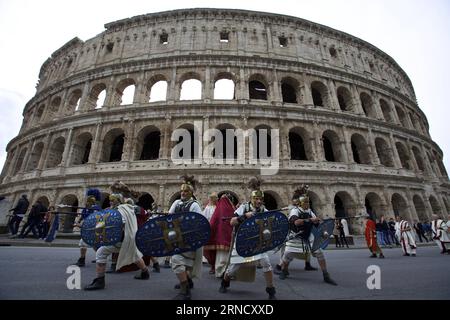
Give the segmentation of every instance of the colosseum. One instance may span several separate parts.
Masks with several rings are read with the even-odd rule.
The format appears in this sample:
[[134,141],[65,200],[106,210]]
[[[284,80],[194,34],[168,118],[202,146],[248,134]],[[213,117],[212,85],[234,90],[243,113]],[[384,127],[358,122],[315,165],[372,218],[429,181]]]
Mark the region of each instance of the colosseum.
[[[185,9],[137,16],[105,24],[103,32],[85,42],[75,37],[53,53],[41,68],[35,96],[24,106],[21,131],[7,146],[7,159],[1,174],[0,193],[10,208],[26,193],[31,203],[41,198],[46,204],[83,205],[87,187],[99,187],[106,196],[112,183],[120,179],[140,193],[140,203],[147,209],[153,202],[165,209],[179,196],[180,175],[193,174],[200,183],[196,195],[204,204],[210,192],[229,192],[240,202],[248,200],[249,192],[245,184],[251,176],[262,175],[266,207],[273,209],[287,206],[294,188],[304,183],[309,185],[312,208],[323,217],[348,217],[351,233],[361,234],[361,222],[353,217],[363,212],[392,217],[397,213],[411,220],[429,221],[433,212],[447,219],[450,208],[450,183],[442,161],[443,152],[430,136],[426,116],[418,106],[411,81],[393,58],[369,43],[346,33],[296,17],[269,13],[222,9]],[[252,132],[241,139],[237,136],[221,136],[233,149],[215,149],[209,154],[207,146],[218,139],[203,134],[211,132]],[[192,139],[189,161],[179,161],[173,157],[175,147],[189,140],[176,132],[187,132]],[[263,154],[255,141],[262,141],[263,133],[269,133],[267,153]],[[71,232],[71,220],[67,219],[61,226],[62,231]],[[273,163],[278,167],[274,174],[263,174]],[[0,224],[6,225],[6,213],[2,213]],[[124,100],[125,92],[133,98]]]

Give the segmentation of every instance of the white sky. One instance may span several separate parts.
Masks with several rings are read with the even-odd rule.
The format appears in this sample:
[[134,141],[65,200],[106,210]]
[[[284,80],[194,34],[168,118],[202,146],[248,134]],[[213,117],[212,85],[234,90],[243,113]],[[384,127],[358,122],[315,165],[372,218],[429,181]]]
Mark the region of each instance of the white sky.
[[6,144],[17,135],[21,124],[23,107],[34,95],[40,67],[51,54],[67,42],[76,36],[85,41],[104,31],[104,24],[133,16],[174,9],[206,7],[243,9],[285,14],[302,18],[325,25],[358,37],[374,45],[392,57],[409,76],[414,87],[419,106],[425,113],[429,122],[431,136],[444,152],[444,163],[450,174],[450,139],[448,139],[450,116],[449,106],[450,82],[450,1],[446,0],[292,0],[229,0],[225,1],[201,0],[180,1],[176,0],[155,1],[117,0],[38,0],[0,0],[0,172],[6,158]]

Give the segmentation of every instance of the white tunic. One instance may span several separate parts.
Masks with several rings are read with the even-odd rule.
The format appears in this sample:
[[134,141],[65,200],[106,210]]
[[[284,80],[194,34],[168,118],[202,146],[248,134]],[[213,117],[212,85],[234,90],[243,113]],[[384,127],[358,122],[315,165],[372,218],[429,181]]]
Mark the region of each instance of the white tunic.
[[208,204],[203,211],[202,215],[203,214],[206,217],[208,221],[210,221],[213,214],[216,208],[216,205],[214,205]]
[[[300,253],[304,253],[305,249],[304,246],[307,244],[303,244],[303,242],[301,238],[297,237],[290,240],[286,242],[286,245],[285,252]],[[296,207],[294,207],[290,212],[288,217],[289,221],[293,216],[297,216],[298,218],[301,211],[308,213],[309,217],[312,218],[316,218],[316,216],[312,210],[310,209],[306,210],[306,211],[300,208]],[[311,232],[308,238],[308,241],[310,244],[311,247],[314,241],[314,236]],[[289,234],[291,236],[295,234],[295,232],[291,230]]]

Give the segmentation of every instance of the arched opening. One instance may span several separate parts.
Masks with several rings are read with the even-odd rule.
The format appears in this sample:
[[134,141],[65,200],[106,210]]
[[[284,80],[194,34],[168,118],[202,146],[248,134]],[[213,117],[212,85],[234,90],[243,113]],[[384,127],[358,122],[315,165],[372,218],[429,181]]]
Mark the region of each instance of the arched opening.
[[371,164],[369,149],[364,137],[359,134],[353,134],[351,138],[351,144],[353,155],[354,161],[359,164],[367,164],[367,165]]
[[393,118],[391,109],[389,105],[385,100],[381,99],[379,100],[380,104],[384,119],[388,122],[390,123],[394,123],[394,118]]
[[444,218],[443,214],[442,216],[442,211],[441,207],[438,202],[436,198],[432,195],[430,195],[429,200],[433,213],[437,215],[442,218]]
[[90,133],[86,132],[81,134],[75,139],[75,142],[72,151],[72,165],[78,165],[85,164],[89,161],[89,157],[92,145],[92,136]]
[[30,171],[35,170],[38,166],[42,153],[44,146],[45,145],[41,142],[37,144],[36,144],[28,161],[28,163],[26,171]]
[[365,203],[366,211],[373,219],[380,219],[382,214],[383,215],[385,214],[384,213],[382,209],[382,201],[380,197],[375,193],[371,192],[366,195],[365,199]]
[[282,98],[284,103],[298,103],[298,99],[297,98],[298,94],[297,89],[299,86],[298,82],[294,79],[288,78],[286,78],[282,80],[281,85]]
[[360,94],[360,97],[361,105],[365,114],[367,117],[375,119],[376,117],[376,113],[374,107],[373,101],[372,98],[366,93],[364,92]]
[[103,107],[105,103],[106,99],[106,90],[107,89],[103,90],[99,93],[95,103],[95,109],[99,109]]
[[104,105],[106,96],[106,86],[103,82],[98,84],[94,85],[91,90],[86,102],[86,106],[87,110],[98,109],[102,107]]
[[314,106],[317,106],[329,108],[328,99],[328,90],[326,86],[322,83],[318,81],[314,81],[311,85],[311,90],[313,102]]
[[249,82],[249,97],[250,99],[261,100],[267,100],[267,91],[266,87],[262,82],[255,80]]
[[183,80],[181,87],[180,101],[181,100],[200,100],[202,97],[202,84],[200,80],[194,79],[188,79],[184,81]]
[[344,162],[344,160],[341,148],[341,144],[338,136],[335,132],[330,130],[326,130],[323,134],[322,137],[324,152],[326,161],[335,162]]
[[341,198],[337,195],[334,198],[335,213],[335,217],[338,218],[342,218],[346,217],[346,214],[344,204]]
[[133,83],[132,85],[128,85],[123,91],[123,92],[120,105],[126,105],[133,104],[134,97],[135,91],[136,86]]
[[405,200],[400,194],[396,193],[392,194],[391,202],[395,217],[396,216],[400,216],[405,219],[411,220],[411,218],[408,213],[407,206],[407,204]]
[[387,167],[394,167],[394,164],[392,155],[390,147],[384,139],[378,137],[378,138],[375,139],[376,152],[381,164]]
[[81,99],[82,93],[83,92],[79,89],[75,89],[70,95],[67,106],[66,114],[70,114],[74,112],[79,110],[79,104]]
[[413,146],[412,149],[414,156],[415,160],[420,171],[424,171],[425,166],[424,165],[423,159],[421,153],[417,147]]
[[420,222],[424,222],[428,221],[428,217],[426,212],[426,208],[424,203],[421,197],[417,195],[415,195],[413,196],[413,200],[414,206],[416,211]]
[[57,166],[61,163],[64,150],[65,146],[65,139],[62,137],[58,137],[58,138],[54,140],[48,152],[48,154],[46,164],[46,168],[53,168]]
[[101,154],[100,162],[116,162],[121,161],[124,143],[125,136],[122,129],[113,129],[107,133],[104,138],[103,145],[102,156]]
[[146,210],[151,210],[152,206],[152,205],[154,202],[154,198],[148,193],[143,193],[139,198],[136,204]]
[[27,150],[25,147],[24,149],[22,149],[17,160],[15,168],[13,172],[14,175],[18,173],[22,168],[23,161],[25,157]]
[[101,208],[104,209],[109,208],[110,206],[109,193],[102,192],[101,195],[102,193],[101,204]]
[[212,156],[217,159],[237,159],[238,153],[238,143],[237,137],[235,134],[235,127],[229,124],[221,124],[215,129],[219,130],[222,138],[222,147],[214,138],[214,150]]
[[306,155],[304,142],[301,136],[295,132],[291,131],[289,133],[290,157],[290,160],[308,160],[308,159]]
[[344,191],[340,191],[336,193],[334,198],[335,212],[335,218],[343,218],[347,220],[350,233],[353,233],[355,223],[355,219],[349,219],[356,215],[355,208],[355,204],[352,198],[348,192]]
[[[64,233],[72,233],[73,229],[73,225],[76,217],[76,214],[61,214],[60,217],[60,226],[62,226],[62,230],[60,230]],[[60,208],[59,211],[64,212],[76,213],[77,211],[76,207],[79,205],[78,198],[74,195],[67,195],[62,198],[61,204],[73,207],[71,208]]]
[[49,201],[47,197],[46,196],[42,196],[38,198],[37,201],[40,201],[47,209],[49,206]]
[[174,130],[171,138],[173,142],[174,146],[172,149],[172,157],[185,160],[190,159],[198,159],[200,155],[200,148],[199,144],[200,139],[198,130],[194,130],[194,126],[191,124],[185,124]]
[[337,90],[337,96],[339,105],[341,110],[344,111],[351,111],[353,108],[352,103],[352,99],[350,91],[347,88],[343,87],[339,87]]
[[260,125],[255,128],[252,134],[253,148],[253,159],[268,159],[272,157],[272,153],[271,134],[271,127],[264,125]]
[[233,80],[229,79],[225,79],[221,78],[223,79],[218,79],[214,84],[214,99],[228,100],[232,100],[235,99],[235,84]]
[[116,162],[121,161],[122,157],[124,143],[124,139],[125,135],[123,134],[121,134],[114,139],[111,146],[111,150],[109,160],[109,162]]
[[225,190],[218,193],[218,196],[219,200],[222,196],[223,195],[227,195],[227,196],[236,208],[239,203],[239,198],[236,193],[233,192],[228,190]]
[[150,126],[143,129],[139,132],[136,144],[137,145],[136,150],[136,155],[135,160],[155,160],[159,158],[160,146],[161,134],[157,127]]
[[397,114],[402,126],[405,128],[407,128],[409,127],[406,116],[404,112],[401,107],[400,107],[396,105],[395,107]]
[[58,96],[51,100],[49,110],[47,115],[47,119],[50,121],[54,119],[57,115],[59,111],[62,99]]
[[37,124],[43,121],[44,120],[43,117],[44,111],[45,109],[45,105],[43,104],[41,104],[38,108],[36,112],[35,119],[35,123]]
[[149,96],[149,102],[166,101],[168,84],[167,81],[163,80],[159,80],[151,86]]
[[270,192],[264,192],[264,206],[265,206],[267,210],[274,210],[278,208],[278,203],[275,196]]
[[401,164],[403,168],[410,170],[411,168],[409,164],[409,155],[405,146],[400,142],[396,142],[396,147],[398,154],[400,158]]

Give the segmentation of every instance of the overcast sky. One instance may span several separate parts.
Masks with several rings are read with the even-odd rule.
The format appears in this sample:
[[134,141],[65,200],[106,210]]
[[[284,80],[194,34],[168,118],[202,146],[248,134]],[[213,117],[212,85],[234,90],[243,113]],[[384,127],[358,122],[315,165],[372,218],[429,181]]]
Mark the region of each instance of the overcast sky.
[[35,86],[41,66],[49,56],[67,42],[76,36],[85,41],[104,31],[104,24],[133,16],[174,9],[208,7],[246,9],[291,15],[322,24],[358,37],[374,45],[392,57],[408,75],[414,87],[419,106],[426,114],[430,127],[431,138],[443,149],[445,166],[450,173],[450,140],[448,136],[450,119],[450,0],[347,0],[343,1],[319,0],[244,0],[213,1],[199,0],[178,1],[174,0],[157,1],[111,0],[38,0],[0,0],[0,172],[6,158],[6,144],[17,135],[22,121],[22,112],[25,105],[35,94]]

